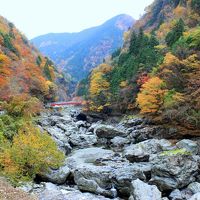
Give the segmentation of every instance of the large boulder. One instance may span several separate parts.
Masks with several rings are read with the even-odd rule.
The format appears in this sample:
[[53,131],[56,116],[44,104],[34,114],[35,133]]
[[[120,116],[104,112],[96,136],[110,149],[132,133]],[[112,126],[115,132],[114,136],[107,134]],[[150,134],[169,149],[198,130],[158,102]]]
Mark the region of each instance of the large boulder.
[[192,153],[193,154],[197,154],[198,152],[198,147],[197,142],[187,139],[184,139],[182,140],[177,143],[176,144],[177,147],[179,148],[183,148]]
[[149,185],[146,183],[138,179],[133,181],[132,180],[131,193],[132,197],[130,197],[130,199],[137,200],[162,200],[161,193],[155,185]]
[[75,170],[74,173],[74,180],[78,187],[81,191],[87,191],[92,192],[96,194],[100,194],[109,197],[113,197],[113,194],[111,190],[112,186],[111,180],[110,177],[112,170],[112,168],[103,166],[99,167],[95,166],[88,166],[86,167],[80,168]]
[[152,183],[158,186],[160,190],[170,190],[180,188],[182,188],[195,181],[195,177],[198,171],[198,164],[196,160],[190,155],[183,151],[179,150],[175,150],[173,151],[165,152],[161,154],[154,157],[151,161],[153,165],[152,170],[152,177],[150,181]]
[[192,197],[193,194],[191,190],[187,188],[186,188],[182,190],[176,189],[171,192],[169,196],[170,200],[186,200]]
[[135,141],[139,142],[154,138],[155,139],[170,139],[172,138],[177,139],[179,135],[177,134],[178,132],[176,128],[166,128],[162,126],[148,125],[142,126],[144,125],[139,125],[134,127],[133,127],[131,132],[129,136],[129,139],[132,140],[134,139]]
[[138,178],[145,181],[150,174],[151,170],[151,164],[149,163],[136,163],[134,164],[124,164],[115,169],[112,175],[112,182],[115,186],[120,194],[124,196],[129,196],[131,192],[131,183],[132,181],[137,179]]
[[148,161],[151,154],[155,154],[162,151],[167,150],[171,148],[171,144],[168,140],[162,139],[161,140],[155,139],[151,139],[135,144],[131,145],[125,148],[124,153],[123,151],[123,156],[124,156],[131,162],[141,162]]
[[88,148],[86,149],[82,149],[74,151],[70,157],[68,157],[68,165],[73,173],[75,182],[79,188],[81,190],[103,195],[106,196],[113,197],[113,186],[118,190],[121,195],[130,196],[130,191],[131,181],[132,181],[138,178],[142,180],[146,180],[146,175],[149,175],[151,171],[151,163],[140,163],[130,164],[127,160],[122,158],[117,154],[110,150],[106,150],[101,148]]
[[109,159],[113,157],[115,153],[113,151],[101,148],[96,147],[93,147],[89,148],[79,149],[72,152],[72,153],[67,159],[68,166],[73,170],[78,169],[76,168],[83,167],[93,165],[94,165],[95,162],[100,159]]
[[70,169],[68,167],[65,161],[65,165],[64,165],[57,169],[48,169],[50,170],[46,173],[42,175],[41,176],[42,180],[49,182],[51,182],[57,184],[64,184],[70,173]]
[[73,134],[69,137],[69,141],[72,146],[83,147],[89,147],[97,143],[97,139],[96,135],[95,135],[91,133],[90,135],[88,134],[82,134],[76,133],[78,134]]
[[111,139],[117,136],[121,136],[122,137],[127,135],[126,131],[125,133],[124,130],[121,130],[110,125],[100,125],[96,127],[96,133],[97,137],[102,138],[103,138]]
[[118,137],[113,137],[115,138],[111,139],[110,143],[111,141],[111,146],[114,150],[119,151],[121,151],[125,145],[129,144],[131,142],[126,138],[122,138],[124,137],[116,136]]
[[200,192],[195,194],[188,200],[199,200],[200,198]]
[[198,182],[194,182],[190,184],[189,184],[187,188],[192,191],[193,194],[198,193],[200,192],[200,183]]
[[183,200],[183,197],[181,191],[178,189],[176,189],[172,191],[169,196],[170,200]]

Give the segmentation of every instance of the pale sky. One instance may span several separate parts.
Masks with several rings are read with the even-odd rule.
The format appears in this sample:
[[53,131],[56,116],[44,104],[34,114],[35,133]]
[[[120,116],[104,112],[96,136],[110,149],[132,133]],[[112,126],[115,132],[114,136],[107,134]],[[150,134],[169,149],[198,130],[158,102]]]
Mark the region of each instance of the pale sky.
[[86,0],[0,0],[0,15],[5,17],[16,25],[16,27],[30,39],[36,36],[52,32],[56,33],[63,32],[77,32],[90,27],[96,26],[101,24],[107,20],[119,14],[130,14],[133,18],[138,19],[144,12],[145,7],[151,4],[154,0]]

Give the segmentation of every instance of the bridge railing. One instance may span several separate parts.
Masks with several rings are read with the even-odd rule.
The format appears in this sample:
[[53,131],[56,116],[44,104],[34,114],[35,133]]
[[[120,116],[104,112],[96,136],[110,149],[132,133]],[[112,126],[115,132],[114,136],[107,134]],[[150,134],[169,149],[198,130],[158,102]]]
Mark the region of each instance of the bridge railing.
[[79,106],[83,105],[83,102],[80,102],[70,101],[68,102],[55,102],[49,103],[45,106],[48,107],[62,107],[70,105]]

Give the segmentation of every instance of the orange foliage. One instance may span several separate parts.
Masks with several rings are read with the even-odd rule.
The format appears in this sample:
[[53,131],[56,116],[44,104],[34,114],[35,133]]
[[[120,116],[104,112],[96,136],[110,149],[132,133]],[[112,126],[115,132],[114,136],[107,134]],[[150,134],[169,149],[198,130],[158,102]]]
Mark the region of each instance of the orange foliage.
[[[56,88],[52,81],[50,84],[45,77],[43,72],[46,61],[46,59],[40,55],[40,54],[16,28],[4,18],[0,16],[0,30],[4,35],[0,35],[0,43],[3,47],[0,51],[0,100],[8,100],[12,96],[19,94],[26,93],[36,96],[42,100],[46,98],[49,99],[53,98]],[[49,71],[53,81],[55,81],[55,74],[53,66],[49,66]],[[41,64],[39,67],[36,62],[36,61],[39,56],[41,57]],[[5,37],[7,43],[5,46]]]
[[138,95],[137,99],[137,103],[140,109],[141,109],[141,113],[156,113],[163,104],[165,90],[163,89],[164,83],[161,79],[157,77],[154,77],[150,79],[144,84],[143,84],[139,94]]

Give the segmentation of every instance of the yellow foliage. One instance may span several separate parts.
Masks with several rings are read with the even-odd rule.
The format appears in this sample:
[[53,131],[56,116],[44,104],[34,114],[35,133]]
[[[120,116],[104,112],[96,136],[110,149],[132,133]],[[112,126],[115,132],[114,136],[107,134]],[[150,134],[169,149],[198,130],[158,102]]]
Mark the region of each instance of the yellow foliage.
[[90,86],[89,91],[92,98],[98,95],[102,92],[104,92],[108,90],[110,85],[109,83],[104,76],[104,75],[112,70],[112,67],[106,64],[102,64],[100,65],[92,71],[91,77],[90,80]]
[[124,31],[123,37],[124,41],[127,41],[130,36],[130,30],[125,32]]
[[143,84],[140,92],[138,95],[137,99],[137,103],[140,109],[141,109],[141,113],[156,113],[159,109],[163,103],[163,99],[164,97],[165,91],[163,88],[164,82],[158,77],[152,77],[154,78],[150,78],[147,82]]
[[123,88],[127,86],[128,85],[127,81],[123,81],[120,83],[120,87]]
[[200,62],[198,58],[197,54],[193,54],[191,55],[187,58],[184,60],[183,59],[183,64],[188,67],[191,68],[196,69],[200,69]]
[[54,167],[54,168],[58,167],[62,164],[64,157],[63,153],[58,150],[56,144],[47,133],[40,133],[39,129],[34,127],[31,123],[27,122],[27,124],[20,130],[18,134],[14,136],[12,145],[8,143],[5,145],[1,145],[0,156],[0,161],[4,174],[8,176],[15,181],[22,179],[29,179],[34,178],[36,174],[40,174],[46,172],[50,167]]
[[168,66],[172,64],[176,64],[177,62],[177,64],[181,62],[180,61],[177,57],[172,54],[173,53],[168,52],[165,57],[164,60],[163,64],[167,66]]

